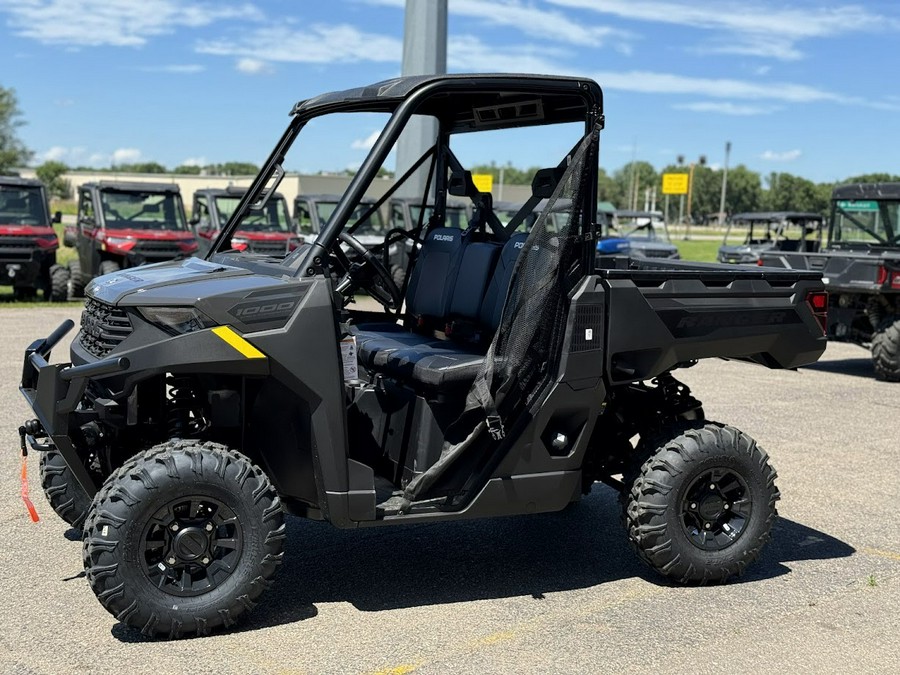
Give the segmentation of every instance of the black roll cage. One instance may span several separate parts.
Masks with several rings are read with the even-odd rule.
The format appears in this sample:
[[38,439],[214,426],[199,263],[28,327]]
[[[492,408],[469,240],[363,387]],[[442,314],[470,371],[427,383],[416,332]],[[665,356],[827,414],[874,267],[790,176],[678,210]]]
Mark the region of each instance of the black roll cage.
[[[277,189],[282,176],[284,158],[306,123],[313,118],[341,112],[389,112],[391,116],[357,172],[350,181],[329,221],[309,248],[303,247],[285,258],[280,265],[288,268],[291,276],[313,276],[322,269],[325,260],[374,177],[411,117],[430,99],[441,95],[487,93],[532,94],[538,96],[551,93],[580,97],[583,105],[580,117],[574,117],[571,109],[559,110],[560,119],[513,121],[478,128],[477,124],[451,131],[439,119],[438,150],[434,156],[434,175],[440,180],[445,175],[444,154],[440,149],[446,147],[451,134],[490,129],[545,125],[583,119],[587,135],[597,125],[603,126],[602,91],[592,80],[543,76],[499,75],[454,75],[429,78],[407,78],[412,88],[402,97],[341,98],[337,95],[325,95],[313,100],[299,103],[293,108],[291,121],[206,256],[207,261],[229,250],[231,239],[241,221],[252,208],[260,208]],[[592,181],[584,195],[583,226],[588,230],[580,234],[593,240],[595,236],[597,181]],[[442,211],[446,198],[446,185],[436,191],[435,209]],[[375,91],[389,83],[381,83],[365,89]]]

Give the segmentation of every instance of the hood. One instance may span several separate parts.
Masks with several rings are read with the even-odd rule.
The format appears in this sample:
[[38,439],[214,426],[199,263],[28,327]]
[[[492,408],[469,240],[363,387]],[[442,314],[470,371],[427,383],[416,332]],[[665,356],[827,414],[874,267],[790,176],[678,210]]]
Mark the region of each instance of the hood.
[[194,236],[192,232],[188,230],[166,230],[144,229],[117,229],[104,229],[104,233],[107,238],[131,238],[140,240],[163,241],[173,241],[194,240]]
[[653,240],[643,237],[629,237],[632,249],[650,251],[662,251],[674,253],[678,250],[676,245],[666,242],[657,240]]
[[631,250],[631,243],[628,239],[616,237],[610,237],[606,238],[602,238],[597,241],[597,252],[605,254],[625,253]]
[[[190,258],[183,260],[173,261],[131,268],[96,278],[89,283],[85,290],[87,296],[112,305],[118,304],[131,294],[139,294],[140,304],[164,304],[168,302],[184,305],[188,302],[172,300],[171,295],[185,296],[183,293],[173,293],[177,287],[202,281],[208,281],[247,276],[250,272],[242,268],[211,263],[198,258]],[[203,296],[203,289],[198,287],[191,290],[190,295],[195,298]],[[125,304],[138,304],[129,301]]]
[[55,236],[55,232],[52,227],[44,225],[32,225],[4,224],[0,220],[0,236]]
[[298,235],[292,232],[274,231],[254,231],[238,230],[232,235],[232,239],[237,238],[241,238],[250,241],[285,241],[298,238]]

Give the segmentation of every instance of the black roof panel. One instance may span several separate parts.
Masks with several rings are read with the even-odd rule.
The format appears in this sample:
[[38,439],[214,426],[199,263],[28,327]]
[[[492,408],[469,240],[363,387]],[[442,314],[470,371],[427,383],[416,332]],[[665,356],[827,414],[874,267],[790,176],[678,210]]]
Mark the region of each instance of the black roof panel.
[[890,183],[860,183],[840,185],[835,187],[832,194],[832,199],[837,200],[893,199],[900,199],[900,182],[894,182]]

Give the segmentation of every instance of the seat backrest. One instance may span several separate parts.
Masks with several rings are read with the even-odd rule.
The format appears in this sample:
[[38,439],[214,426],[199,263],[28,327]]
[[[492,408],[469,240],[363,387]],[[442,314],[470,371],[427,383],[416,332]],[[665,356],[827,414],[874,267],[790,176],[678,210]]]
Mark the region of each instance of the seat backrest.
[[441,319],[448,316],[454,286],[464,251],[463,230],[456,228],[440,227],[432,230],[427,234],[421,248],[418,253],[411,275],[406,295],[407,312],[420,323],[429,319]]
[[497,242],[466,242],[452,293],[448,317],[452,319],[466,319],[475,322],[479,321],[479,313],[501,249]]
[[503,246],[493,273],[487,287],[479,312],[479,321],[485,327],[495,331],[499,325],[503,309],[517,259],[524,247],[525,242],[528,237],[528,232],[521,232],[513,235]]

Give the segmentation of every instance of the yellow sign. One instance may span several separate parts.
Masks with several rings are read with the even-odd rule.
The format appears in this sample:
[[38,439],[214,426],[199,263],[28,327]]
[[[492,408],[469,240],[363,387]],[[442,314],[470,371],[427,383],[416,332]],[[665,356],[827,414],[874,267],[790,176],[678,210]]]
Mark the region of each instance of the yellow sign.
[[665,173],[662,177],[662,194],[672,194],[676,195],[687,194],[688,190],[689,175],[686,173]]
[[493,174],[472,174],[472,179],[475,186],[481,193],[488,193],[492,191],[493,178]]

